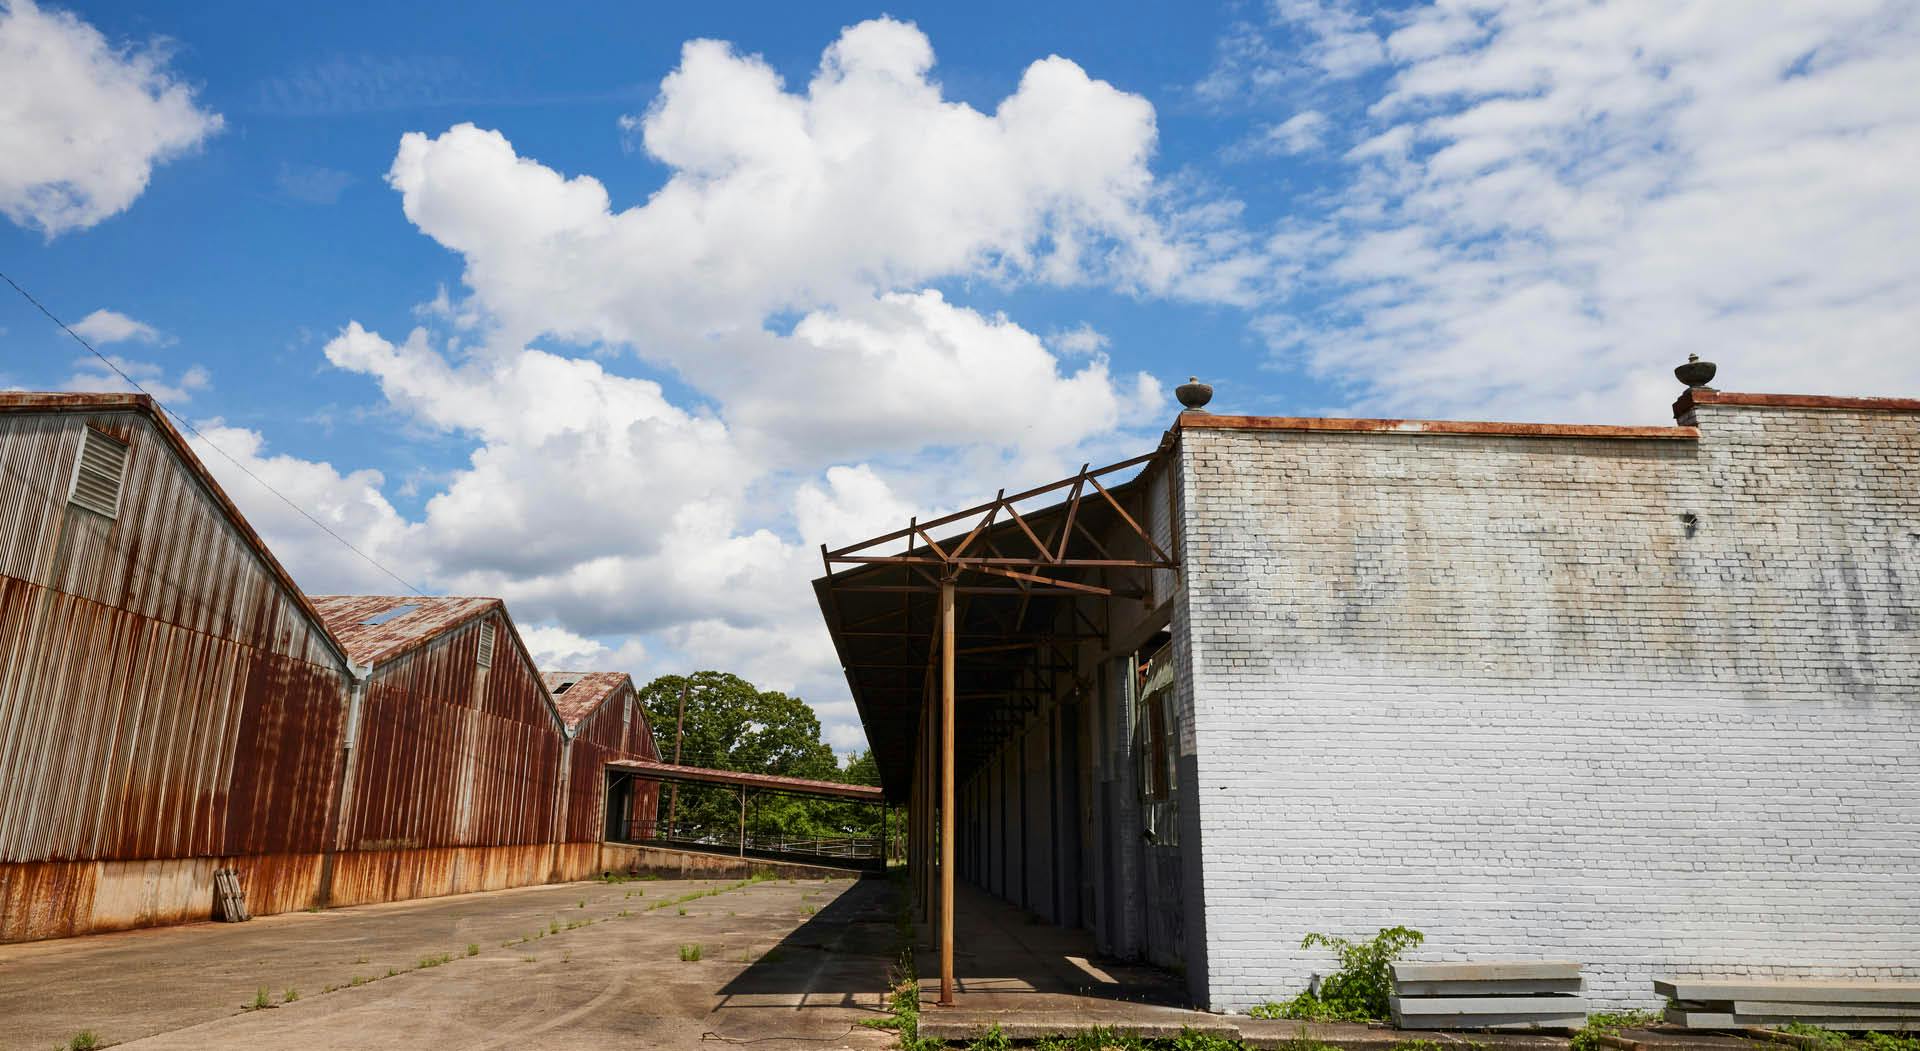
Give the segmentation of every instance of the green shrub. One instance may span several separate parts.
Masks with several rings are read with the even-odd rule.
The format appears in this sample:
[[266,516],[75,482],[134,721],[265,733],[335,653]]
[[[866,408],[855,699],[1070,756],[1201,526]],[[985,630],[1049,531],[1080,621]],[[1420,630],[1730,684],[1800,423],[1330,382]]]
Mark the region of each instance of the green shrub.
[[103,1046],[97,1034],[90,1030],[82,1030],[71,1038],[67,1045],[68,1051],[96,1051]]
[[1301,948],[1326,947],[1338,956],[1342,965],[1336,973],[1321,982],[1318,995],[1308,989],[1285,1003],[1271,1002],[1255,1007],[1250,1013],[1254,1018],[1281,1018],[1314,1021],[1364,1021],[1385,1018],[1388,1013],[1391,988],[1390,967],[1406,950],[1423,943],[1423,933],[1401,926],[1380,929],[1374,937],[1359,941],[1313,932],[1303,937]]
[[971,1041],[967,1045],[967,1051],[1011,1051],[1013,1045],[997,1023],[993,1023],[985,1033]]
[[679,959],[683,962],[696,962],[701,959],[702,951],[702,945],[695,943],[679,945]]

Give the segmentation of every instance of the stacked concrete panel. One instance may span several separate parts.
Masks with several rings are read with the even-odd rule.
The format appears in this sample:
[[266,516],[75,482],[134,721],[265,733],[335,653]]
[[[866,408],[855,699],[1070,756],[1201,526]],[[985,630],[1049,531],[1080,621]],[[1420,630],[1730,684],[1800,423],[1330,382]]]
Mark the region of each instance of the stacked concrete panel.
[[1669,999],[1666,1021],[1692,1029],[1730,1029],[1804,1023],[1835,1031],[1920,1032],[1920,983],[1887,981],[1799,981],[1666,979],[1653,982],[1654,993]]
[[1392,991],[1390,1009],[1394,1025],[1409,1029],[1576,1029],[1586,1022],[1585,984],[1578,961],[1482,961],[1450,964],[1394,964],[1391,968]]

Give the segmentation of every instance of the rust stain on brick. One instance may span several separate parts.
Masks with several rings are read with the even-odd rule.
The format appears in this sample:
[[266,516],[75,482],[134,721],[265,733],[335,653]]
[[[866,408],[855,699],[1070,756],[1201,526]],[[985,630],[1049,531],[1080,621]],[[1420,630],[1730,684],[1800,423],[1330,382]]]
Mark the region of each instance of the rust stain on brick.
[[1808,395],[1745,393],[1695,388],[1684,392],[1674,404],[1673,411],[1676,418],[1683,417],[1697,405],[1726,405],[1752,407],[1791,408],[1853,411],[1920,413],[1920,399],[1839,397]]
[[1235,416],[1188,411],[1181,414],[1175,426],[1182,429],[1221,429],[1369,433],[1388,434],[1507,436],[1517,437],[1658,440],[1693,440],[1699,437],[1698,429],[1690,426],[1637,426],[1352,418]]

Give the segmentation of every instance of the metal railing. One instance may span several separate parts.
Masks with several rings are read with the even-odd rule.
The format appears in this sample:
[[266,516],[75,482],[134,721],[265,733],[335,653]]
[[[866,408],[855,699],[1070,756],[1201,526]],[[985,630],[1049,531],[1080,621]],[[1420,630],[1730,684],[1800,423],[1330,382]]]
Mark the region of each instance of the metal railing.
[[738,834],[730,835],[709,826],[668,826],[652,821],[634,823],[629,829],[628,842],[669,844],[725,852],[745,851],[749,853],[792,855],[847,861],[879,862],[883,858],[883,839],[878,836],[809,836],[748,834],[743,845]]

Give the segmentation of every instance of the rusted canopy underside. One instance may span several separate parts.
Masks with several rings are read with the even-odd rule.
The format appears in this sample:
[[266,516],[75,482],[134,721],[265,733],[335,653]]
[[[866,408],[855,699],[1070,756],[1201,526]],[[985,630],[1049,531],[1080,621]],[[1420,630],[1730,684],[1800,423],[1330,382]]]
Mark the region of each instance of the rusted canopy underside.
[[955,582],[956,768],[964,776],[1061,686],[1059,676],[1073,674],[1072,646],[1103,638],[1102,602],[1143,598],[1151,570],[1177,568],[1173,558],[1145,530],[1138,472],[1161,454],[1154,452],[1073,476],[927,521],[912,520],[902,529],[821,554],[827,573],[813,585],[876,759],[888,798],[902,801],[908,794],[923,706],[934,697],[939,585],[944,578]]
[[804,796],[874,803],[884,802],[882,790],[877,787],[812,779],[721,770],[633,759],[609,761],[606,765],[609,770],[632,773],[646,780],[715,785]]

